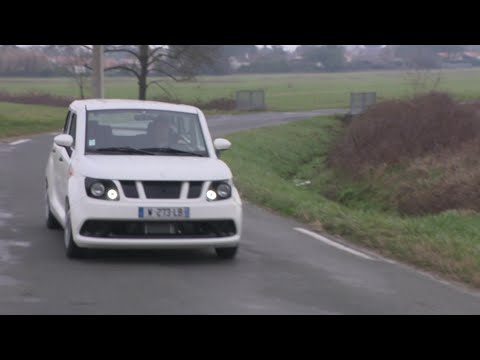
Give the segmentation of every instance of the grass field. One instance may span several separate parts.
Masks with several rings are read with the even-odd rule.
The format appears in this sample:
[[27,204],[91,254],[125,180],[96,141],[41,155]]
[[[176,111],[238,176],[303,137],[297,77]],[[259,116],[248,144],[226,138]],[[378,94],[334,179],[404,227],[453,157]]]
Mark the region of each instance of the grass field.
[[[316,118],[279,126],[242,132],[227,137],[234,145],[222,158],[231,166],[235,181],[243,197],[261,205],[308,223],[318,231],[338,235],[391,257],[440,274],[448,278],[458,280],[480,287],[480,214],[470,211],[449,211],[434,215],[418,217],[400,215],[393,210],[384,211],[380,199],[358,196],[363,184],[349,184],[327,167],[325,163],[328,146],[342,130],[339,120],[331,118]],[[333,184],[338,188],[344,186],[345,193],[340,203],[325,198],[324,190]],[[299,181],[311,180],[311,185],[297,186]],[[356,192],[357,196],[348,197],[349,192]]]
[[[199,99],[203,101],[224,97],[229,97],[233,98],[236,90],[265,89],[268,109],[276,111],[290,111],[326,108],[347,107],[349,103],[349,92],[376,91],[378,100],[407,96],[412,94],[411,76],[404,71],[377,71],[372,72],[339,73],[335,74],[286,74],[264,75],[243,75],[208,77],[201,77],[195,82],[174,83],[170,81],[166,81],[166,88],[173,94],[186,103]],[[0,78],[0,91],[7,91],[13,93],[35,91],[67,96],[78,96],[78,90],[73,80],[66,78]],[[480,98],[480,68],[476,69],[448,70],[433,73],[429,80],[435,80],[438,74],[440,78],[438,90],[445,90],[451,92],[459,99],[473,99]],[[136,98],[137,94],[136,80],[132,78],[112,78],[106,77],[106,97],[111,98]],[[148,91],[149,98],[157,97],[163,94],[159,87],[153,86]]]
[[28,134],[30,134],[61,129],[63,126],[67,110],[62,108],[37,105],[30,105],[6,103],[0,103],[0,138]]

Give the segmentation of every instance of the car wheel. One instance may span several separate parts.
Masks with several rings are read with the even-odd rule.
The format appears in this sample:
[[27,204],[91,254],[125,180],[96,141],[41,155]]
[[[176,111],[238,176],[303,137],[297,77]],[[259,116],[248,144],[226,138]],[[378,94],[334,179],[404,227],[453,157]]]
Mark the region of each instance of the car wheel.
[[232,259],[236,256],[238,248],[239,247],[229,247],[227,248],[215,248],[216,254],[219,258],[224,259]]
[[45,200],[45,217],[46,225],[48,229],[60,229],[61,227],[60,223],[58,221],[54,216],[50,209],[50,205],[49,200],[48,191],[46,191]]
[[77,246],[77,245],[74,241],[73,236],[72,229],[71,225],[70,210],[67,211],[64,235],[65,253],[68,258],[79,258],[83,256],[84,254],[84,250]]

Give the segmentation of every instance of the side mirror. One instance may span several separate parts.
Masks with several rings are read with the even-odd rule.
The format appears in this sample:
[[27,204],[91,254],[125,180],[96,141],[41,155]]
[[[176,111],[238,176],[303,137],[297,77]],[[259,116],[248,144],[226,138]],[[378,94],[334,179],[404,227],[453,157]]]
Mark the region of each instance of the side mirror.
[[59,146],[63,147],[67,147],[67,148],[72,146],[74,141],[72,136],[67,134],[59,134],[61,135],[57,135],[54,139],[54,143]]
[[227,140],[222,138],[219,138],[214,140],[214,146],[217,151],[219,151],[228,150],[231,146],[231,142]]

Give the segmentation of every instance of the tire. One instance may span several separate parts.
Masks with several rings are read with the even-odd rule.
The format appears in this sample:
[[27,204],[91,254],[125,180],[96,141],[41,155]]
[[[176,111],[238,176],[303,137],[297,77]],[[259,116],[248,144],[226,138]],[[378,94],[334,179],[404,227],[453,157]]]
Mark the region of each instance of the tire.
[[49,229],[60,229],[62,228],[60,224],[53,214],[50,209],[50,206],[48,194],[48,190],[46,191],[45,200],[45,217],[46,227]]
[[235,258],[236,255],[238,250],[238,247],[230,247],[226,248],[215,248],[216,255],[220,258],[223,259],[231,259]]
[[65,253],[67,257],[72,259],[79,258],[83,257],[85,253],[83,249],[77,246],[78,245],[74,242],[73,235],[71,225],[70,210],[68,210],[66,216],[66,220],[64,232],[64,237]]

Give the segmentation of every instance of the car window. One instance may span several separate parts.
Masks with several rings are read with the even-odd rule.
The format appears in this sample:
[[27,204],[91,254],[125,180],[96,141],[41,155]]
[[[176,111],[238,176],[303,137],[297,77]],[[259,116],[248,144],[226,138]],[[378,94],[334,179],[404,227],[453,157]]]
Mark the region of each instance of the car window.
[[67,134],[71,112],[70,110],[69,110],[66,117],[64,126],[63,131],[64,134]]
[[72,116],[70,123],[68,134],[72,136],[74,141],[73,142],[72,146],[73,150],[75,148],[76,136],[76,116],[75,112]]
[[[198,115],[189,113],[155,110],[132,109],[128,110],[93,110],[87,112],[86,133],[86,140],[85,149],[86,153],[93,153],[112,148],[123,148],[148,149],[152,151],[165,148],[177,150],[175,154],[171,152],[168,154],[182,156],[181,152],[188,152],[203,156],[208,156],[203,133]],[[118,152],[111,155],[122,155]]]

